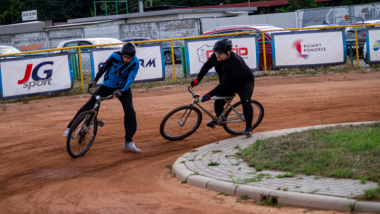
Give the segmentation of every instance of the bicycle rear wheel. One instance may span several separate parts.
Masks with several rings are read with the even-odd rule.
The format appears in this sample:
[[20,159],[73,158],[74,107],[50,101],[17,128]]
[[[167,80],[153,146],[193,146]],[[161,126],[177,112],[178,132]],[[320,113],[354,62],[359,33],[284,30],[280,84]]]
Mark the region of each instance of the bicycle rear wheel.
[[91,111],[86,111],[77,116],[77,117],[72,124],[69,134],[67,138],[67,150],[70,156],[74,158],[81,157],[87,152],[94,142],[97,131],[98,124],[96,118],[94,118],[95,112]]
[[[238,111],[236,112],[231,108],[228,109],[224,115],[227,123],[224,123],[223,126],[226,132],[231,133],[229,134],[237,135],[241,134],[241,132],[245,130],[246,126],[246,124],[243,113],[243,108],[241,102],[242,101],[240,101],[236,103],[232,106]],[[264,114],[264,110],[263,106],[259,102],[255,100],[251,100],[251,103],[253,108],[253,112],[252,129],[255,129],[261,122],[263,118]]]
[[202,115],[199,109],[195,107],[187,106],[182,106],[172,110],[169,114],[165,116],[160,125],[160,132],[163,137],[168,140],[180,140],[185,138],[189,136],[197,130],[202,120]]

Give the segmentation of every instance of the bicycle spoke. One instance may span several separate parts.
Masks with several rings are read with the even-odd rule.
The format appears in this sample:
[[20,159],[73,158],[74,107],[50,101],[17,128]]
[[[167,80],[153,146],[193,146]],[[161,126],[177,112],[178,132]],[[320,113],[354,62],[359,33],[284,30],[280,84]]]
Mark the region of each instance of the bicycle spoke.
[[181,108],[169,114],[162,125],[161,126],[160,131],[162,135],[168,139],[177,138],[175,139],[184,138],[182,137],[189,134],[187,133],[191,133],[194,132],[197,127],[199,126],[198,122],[200,116],[198,115],[199,110],[195,111],[195,110],[189,107],[181,107]]

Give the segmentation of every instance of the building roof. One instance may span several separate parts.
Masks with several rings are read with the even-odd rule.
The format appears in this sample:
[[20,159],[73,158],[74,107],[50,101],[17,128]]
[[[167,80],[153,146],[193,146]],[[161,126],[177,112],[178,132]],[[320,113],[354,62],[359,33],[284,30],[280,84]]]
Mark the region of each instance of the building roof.
[[240,7],[236,8],[232,7],[214,8],[190,8],[176,9],[157,11],[138,13],[123,14],[106,16],[100,16],[84,18],[70,19],[66,22],[69,24],[79,23],[90,22],[106,20],[110,20],[123,19],[132,18],[149,17],[153,16],[170,15],[174,14],[195,13],[213,13],[241,11],[252,12],[257,11],[257,7],[251,7],[253,6],[249,7]]
[[[226,4],[210,6],[192,7],[186,9],[192,9],[211,8],[228,8],[232,7],[236,8],[243,7],[262,7],[281,6],[288,5],[290,4],[286,2],[289,0],[274,0],[270,1],[252,2],[248,2],[232,4]],[[317,0],[317,2],[330,2],[333,0]]]

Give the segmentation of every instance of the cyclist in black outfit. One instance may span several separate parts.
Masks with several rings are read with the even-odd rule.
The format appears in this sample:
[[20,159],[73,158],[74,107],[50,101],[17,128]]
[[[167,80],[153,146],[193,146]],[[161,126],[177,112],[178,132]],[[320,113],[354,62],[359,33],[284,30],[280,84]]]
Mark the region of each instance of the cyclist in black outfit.
[[[243,108],[243,112],[246,122],[246,129],[242,133],[251,137],[252,133],[253,108],[251,104],[251,97],[253,93],[254,85],[254,77],[250,69],[244,61],[242,57],[232,51],[232,41],[228,39],[223,39],[216,42],[213,49],[214,52],[201,69],[196,79],[192,80],[191,86],[193,87],[197,85],[212,67],[214,67],[219,77],[220,84],[208,93],[205,94],[202,98],[202,102],[208,101],[213,96],[231,96],[237,93],[240,97]],[[225,101],[223,100],[215,100],[214,107],[217,116],[221,115],[224,109]],[[214,127],[215,120],[207,123],[207,126]]]

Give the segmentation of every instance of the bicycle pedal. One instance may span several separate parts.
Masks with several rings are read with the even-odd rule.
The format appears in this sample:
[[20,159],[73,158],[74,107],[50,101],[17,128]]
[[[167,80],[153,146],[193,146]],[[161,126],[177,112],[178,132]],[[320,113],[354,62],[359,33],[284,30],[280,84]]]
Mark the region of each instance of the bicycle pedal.
[[97,121],[99,126],[102,127],[103,127],[105,123],[103,121],[99,120]]

